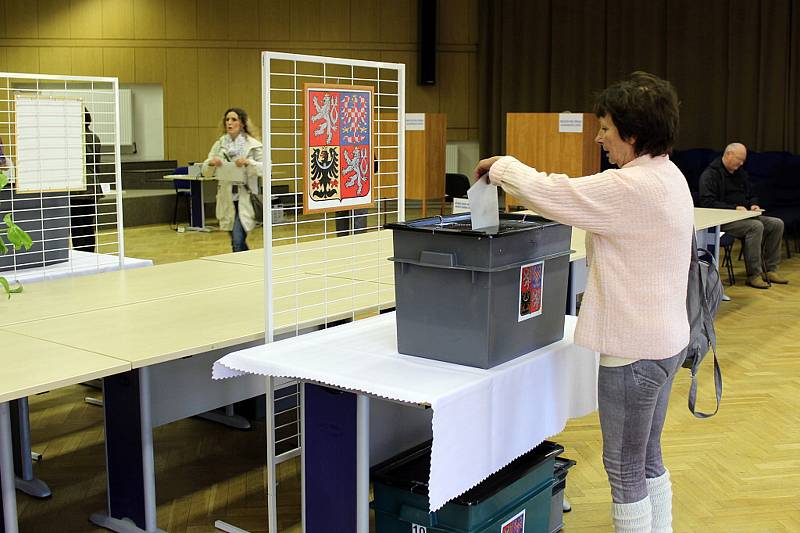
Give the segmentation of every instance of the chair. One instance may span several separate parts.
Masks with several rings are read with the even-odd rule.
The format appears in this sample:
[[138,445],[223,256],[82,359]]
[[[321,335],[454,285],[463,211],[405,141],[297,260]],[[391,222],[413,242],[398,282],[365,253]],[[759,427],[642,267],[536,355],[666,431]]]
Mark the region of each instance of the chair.
[[445,195],[446,201],[452,201],[453,198],[467,198],[467,192],[471,185],[469,179],[466,175],[455,173],[446,173],[445,178]]
[[[469,179],[466,175],[455,173],[446,173],[445,178],[445,203],[452,202],[454,198],[467,198],[467,192],[471,185]],[[444,214],[444,204],[442,204],[440,213]]]
[[735,277],[732,262],[732,248],[736,238],[729,234],[723,234],[720,238],[719,243],[724,252],[723,258],[721,262],[721,266],[726,267],[730,286],[735,285]]
[[177,223],[178,207],[180,199],[183,198],[186,206],[187,213],[191,214],[191,185],[189,180],[179,179],[174,179],[173,182],[176,194],[175,199],[174,210],[172,222],[172,227],[177,229]]

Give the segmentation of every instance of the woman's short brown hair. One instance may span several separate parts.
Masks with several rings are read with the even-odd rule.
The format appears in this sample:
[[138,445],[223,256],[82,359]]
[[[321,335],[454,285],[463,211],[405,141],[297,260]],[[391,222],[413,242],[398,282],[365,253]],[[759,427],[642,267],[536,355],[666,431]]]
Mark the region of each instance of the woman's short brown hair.
[[677,137],[679,126],[679,103],[677,94],[671,83],[647,72],[636,71],[626,78],[609,86],[597,96],[594,108],[595,115],[599,117],[609,116],[617,128],[622,139],[635,139],[634,149],[637,156],[645,154],[656,156],[670,153]]

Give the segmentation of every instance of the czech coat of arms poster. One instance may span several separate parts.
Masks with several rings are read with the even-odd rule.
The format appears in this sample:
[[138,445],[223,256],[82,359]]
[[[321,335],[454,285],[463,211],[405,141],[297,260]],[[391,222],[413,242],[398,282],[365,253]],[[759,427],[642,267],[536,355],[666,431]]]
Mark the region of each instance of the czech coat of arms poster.
[[305,134],[304,157],[304,213],[314,213],[355,209],[373,205],[373,88],[369,86],[353,86],[306,83],[304,87],[304,124]]

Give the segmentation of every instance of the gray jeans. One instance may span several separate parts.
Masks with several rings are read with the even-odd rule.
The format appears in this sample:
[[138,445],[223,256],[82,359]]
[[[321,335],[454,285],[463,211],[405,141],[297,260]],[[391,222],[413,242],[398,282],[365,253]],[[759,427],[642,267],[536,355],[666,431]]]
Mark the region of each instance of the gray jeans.
[[598,379],[598,403],[603,442],[603,461],[610,483],[613,501],[620,504],[637,502],[648,496],[646,478],[653,478],[665,474],[660,441],[673,381],[685,358],[685,350],[674,356],[661,360],[640,360],[626,366],[614,367],[600,367]]
[[767,271],[777,271],[781,257],[781,245],[785,223],[779,218],[764,216],[759,216],[722,225],[721,230],[737,238],[744,238],[744,256],[748,278],[762,273],[762,247],[763,249],[763,260]]

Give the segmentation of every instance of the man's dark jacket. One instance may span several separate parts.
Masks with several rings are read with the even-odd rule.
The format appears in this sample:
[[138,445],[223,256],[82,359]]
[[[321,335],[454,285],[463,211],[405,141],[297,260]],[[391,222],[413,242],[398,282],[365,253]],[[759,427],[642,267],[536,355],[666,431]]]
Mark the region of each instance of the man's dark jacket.
[[759,202],[752,189],[747,172],[741,167],[731,174],[722,163],[722,158],[718,157],[701,174],[699,181],[700,206],[709,208],[730,209],[735,209],[737,205],[741,205],[748,209],[753,205],[759,205]]

